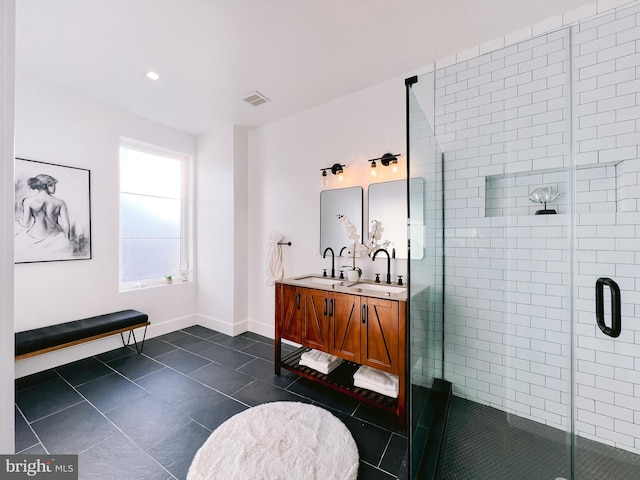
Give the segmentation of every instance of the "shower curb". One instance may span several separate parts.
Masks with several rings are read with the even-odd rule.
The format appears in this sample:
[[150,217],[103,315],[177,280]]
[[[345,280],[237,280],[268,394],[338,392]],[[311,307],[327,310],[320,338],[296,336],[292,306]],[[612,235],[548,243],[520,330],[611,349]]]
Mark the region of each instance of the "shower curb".
[[429,396],[427,409],[432,411],[433,415],[426,443],[419,466],[417,480],[435,480],[437,474],[439,461],[444,442],[450,402],[452,393],[452,384],[446,380],[435,379],[432,386],[432,390]]

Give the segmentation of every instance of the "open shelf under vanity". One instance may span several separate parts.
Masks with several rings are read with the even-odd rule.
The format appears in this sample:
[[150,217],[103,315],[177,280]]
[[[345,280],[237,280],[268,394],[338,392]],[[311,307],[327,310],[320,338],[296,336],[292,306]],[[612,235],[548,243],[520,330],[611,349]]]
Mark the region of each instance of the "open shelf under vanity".
[[396,415],[398,411],[398,399],[387,396],[373,391],[358,387],[354,385],[353,376],[360,366],[352,362],[344,361],[331,372],[327,375],[308,367],[299,365],[300,358],[303,353],[312,349],[305,347],[301,347],[282,357],[280,363],[281,367],[294,373],[300,376],[311,380],[330,388],[338,391],[383,410]]

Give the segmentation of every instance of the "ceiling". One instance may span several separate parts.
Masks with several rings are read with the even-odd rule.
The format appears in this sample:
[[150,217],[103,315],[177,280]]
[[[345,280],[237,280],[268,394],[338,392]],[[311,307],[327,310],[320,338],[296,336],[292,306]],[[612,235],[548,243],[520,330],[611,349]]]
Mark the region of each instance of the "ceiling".
[[[261,126],[393,78],[407,76],[432,62],[593,2],[591,0],[50,0],[16,0],[16,82],[24,75],[33,75],[121,109],[195,135],[233,124]],[[256,89],[271,101],[256,108],[242,101],[243,96]],[[154,83],[142,74],[152,69],[162,77]]]

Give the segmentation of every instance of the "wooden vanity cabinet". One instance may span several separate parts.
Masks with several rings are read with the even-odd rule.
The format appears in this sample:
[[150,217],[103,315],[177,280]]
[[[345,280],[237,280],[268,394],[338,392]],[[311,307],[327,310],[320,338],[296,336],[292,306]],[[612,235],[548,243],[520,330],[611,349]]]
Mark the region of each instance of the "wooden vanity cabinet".
[[332,293],[330,301],[330,320],[328,353],[335,355],[352,362],[360,364],[361,356],[361,322],[360,318],[361,314],[361,301],[360,296],[340,293]]
[[328,292],[320,290],[303,288],[300,293],[301,299],[302,341],[303,345],[323,351],[326,351],[328,347],[328,313],[329,305]]
[[275,324],[276,328],[276,338],[279,339],[283,338],[294,342],[300,344],[302,337],[302,326],[300,310],[300,294],[297,287],[286,285],[276,284],[276,320]]
[[328,292],[320,290],[277,284],[276,309],[277,314],[276,323],[277,332],[280,338],[284,338],[311,348],[326,351],[328,344]]
[[401,362],[400,345],[404,343],[404,336],[400,342],[400,304],[396,301],[373,298],[362,297],[361,316],[361,359],[359,363],[384,371],[398,375],[404,368],[404,362]]
[[[406,350],[405,344],[406,326],[406,302],[277,283],[276,288],[276,304],[275,373],[279,376],[281,367],[394,413],[398,416],[400,426],[404,425],[405,406]],[[399,395],[397,399],[380,400],[380,395],[373,401],[370,392],[354,386],[352,376],[360,365],[365,365],[397,375],[399,379]],[[351,371],[346,377],[339,373],[335,376],[348,380],[347,385],[336,382],[331,375],[323,375],[298,366],[299,357],[306,348],[312,348],[338,356],[350,363],[342,365]],[[304,346],[283,358],[281,347],[283,338]]]
[[402,367],[399,355],[400,337],[400,321],[399,302],[387,300],[340,293],[329,293],[329,353],[358,364],[370,366],[397,375]]

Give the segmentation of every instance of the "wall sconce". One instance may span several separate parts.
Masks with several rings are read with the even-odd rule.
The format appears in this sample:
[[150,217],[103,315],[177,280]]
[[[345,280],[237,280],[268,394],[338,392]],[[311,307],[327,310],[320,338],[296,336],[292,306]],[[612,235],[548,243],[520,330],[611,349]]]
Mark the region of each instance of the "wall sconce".
[[321,169],[322,175],[322,186],[326,188],[329,184],[329,179],[327,176],[327,170],[331,172],[333,175],[337,175],[340,182],[342,182],[344,178],[344,172],[343,167],[346,166],[336,163],[331,166],[323,168]]
[[392,172],[395,173],[397,172],[397,166],[398,162],[397,158],[401,155],[399,154],[386,153],[381,157],[368,160],[371,164],[371,175],[376,177],[377,162],[380,162],[384,167],[391,166],[392,168]]

